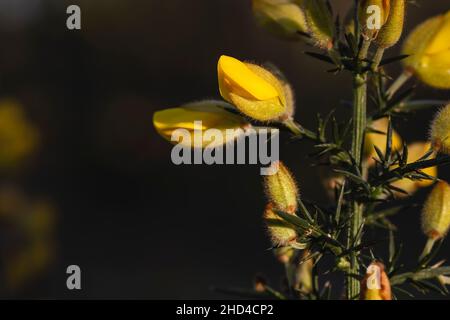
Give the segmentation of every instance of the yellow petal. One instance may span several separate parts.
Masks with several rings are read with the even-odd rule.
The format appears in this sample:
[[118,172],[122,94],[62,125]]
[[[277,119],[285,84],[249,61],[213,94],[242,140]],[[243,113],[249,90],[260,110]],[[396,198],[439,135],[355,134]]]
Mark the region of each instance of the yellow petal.
[[[418,142],[412,144],[408,146],[408,163],[412,163],[418,160],[424,156],[431,148],[431,142]],[[435,167],[431,167],[421,170],[421,171],[428,175],[433,177],[437,177],[437,166],[433,166]],[[431,180],[421,180],[419,181],[415,181],[416,184],[421,187],[425,187],[430,185],[435,182]],[[433,158],[433,153],[427,160]]]
[[427,54],[435,54],[444,51],[450,51],[450,11],[442,16],[441,26],[440,24],[439,30],[435,35],[433,39],[430,43],[426,51]]
[[414,72],[421,81],[430,86],[442,89],[450,89],[450,10],[446,14],[433,17],[427,20],[414,29],[405,42],[402,53],[411,55],[403,61],[406,68]]
[[[279,93],[277,91],[272,85],[256,74],[242,62],[234,58],[227,56],[221,56],[218,63],[218,68],[219,80],[222,80],[227,90],[239,95],[247,99],[264,100],[272,99],[278,97]],[[223,84],[220,89],[223,90]]]
[[[229,105],[219,101],[203,101],[189,104],[176,108],[167,109],[155,112],[153,119],[154,126],[158,133],[165,139],[174,143],[179,143],[171,140],[173,132],[178,129],[186,129],[190,134],[191,138],[189,142],[182,141],[181,144],[185,145],[194,146],[194,139],[203,137],[203,132],[209,129],[217,129],[221,131],[224,137],[231,139],[236,139],[236,135],[226,137],[226,129],[245,129],[250,125],[241,117],[225,110],[224,107],[232,107]],[[202,140],[197,143],[203,147],[207,146],[212,147],[209,141]],[[202,135],[198,136],[194,135],[194,130],[202,130]],[[195,124],[196,121],[201,121],[201,127]],[[224,144],[229,141],[225,139]]]
[[[418,189],[422,187],[426,187],[432,185],[435,181],[426,179],[420,180],[413,180],[406,178],[393,182],[392,185],[395,187],[403,190],[408,193],[408,195],[398,192],[394,192],[397,197],[406,197],[415,193]],[[408,164],[415,162],[422,158],[431,148],[431,142],[416,142],[408,145]],[[426,174],[433,177],[437,177],[438,174],[436,165],[433,167],[427,168],[420,171]],[[432,154],[426,159],[430,159],[434,157],[434,154]],[[393,166],[392,170],[393,169],[398,166]]]

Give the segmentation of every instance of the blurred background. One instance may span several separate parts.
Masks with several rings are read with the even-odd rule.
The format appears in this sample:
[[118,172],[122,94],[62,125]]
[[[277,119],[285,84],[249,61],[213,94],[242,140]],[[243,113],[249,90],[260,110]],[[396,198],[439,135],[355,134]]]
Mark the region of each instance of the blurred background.
[[[219,98],[216,70],[217,59],[223,53],[245,60],[274,63],[283,71],[292,84],[297,96],[297,120],[307,128],[315,128],[317,112],[325,113],[336,107],[339,115],[347,116],[349,108],[340,102],[351,98],[350,79],[344,74],[334,76],[325,72],[329,67],[303,54],[304,50],[314,50],[300,43],[278,40],[254,24],[249,0],[167,0],[163,1],[113,0],[0,0],[0,189],[0,298],[224,298],[210,287],[251,287],[254,275],[261,271],[276,288],[284,272],[283,266],[274,259],[261,217],[265,202],[258,166],[174,166],[170,159],[171,145],[158,136],[152,125],[152,114],[157,110],[204,98]],[[308,156],[312,149],[310,144],[289,141],[288,136],[283,136],[280,156],[294,172],[305,197],[326,204],[328,200],[316,171],[310,167]],[[404,263],[413,263],[426,241],[420,230],[420,207],[398,215],[393,222],[400,227],[398,235],[404,242]],[[407,142],[426,139],[428,124],[435,110],[428,110],[396,123],[398,130]],[[420,21],[449,9],[450,2],[446,1],[417,1],[421,7],[408,6],[406,34]],[[79,265],[82,271],[82,291],[69,291],[66,287],[66,267],[72,264]],[[66,28],[66,8],[72,4],[80,5],[82,13],[82,31],[71,31]],[[417,98],[449,99],[449,93],[430,89],[418,84]],[[332,0],[333,7],[344,16],[351,1]],[[419,191],[413,202],[422,203],[428,189]],[[450,246],[445,242],[441,258],[450,258]],[[442,168],[439,177],[450,179],[448,168]],[[393,76],[401,70],[395,66],[388,69]],[[388,52],[388,56],[395,56],[399,46]]]

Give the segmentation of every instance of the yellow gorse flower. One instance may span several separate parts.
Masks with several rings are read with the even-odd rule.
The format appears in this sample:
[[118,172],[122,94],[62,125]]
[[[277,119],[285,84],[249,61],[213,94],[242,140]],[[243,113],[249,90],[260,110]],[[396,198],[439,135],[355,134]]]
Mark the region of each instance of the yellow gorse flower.
[[[433,184],[435,182],[432,180],[423,179],[421,180],[413,180],[405,178],[392,183],[393,186],[403,190],[410,194],[414,193],[418,189],[422,187],[427,187]],[[412,163],[422,158],[431,148],[431,142],[417,142],[411,144],[407,146],[408,150],[408,163]],[[436,166],[431,167],[420,170],[422,172],[432,177],[437,177],[438,170]],[[397,196],[402,197],[406,195],[399,192],[395,192]],[[435,155],[431,154],[428,159],[431,159]]]
[[425,203],[422,213],[422,229],[426,236],[435,240],[444,237],[447,233],[450,226],[450,185],[446,182],[440,181],[432,190]]
[[252,0],[252,6],[254,15],[257,22],[264,28],[277,35],[285,37],[289,39],[300,39],[300,33],[307,33],[308,30],[304,11],[302,5],[303,0]]
[[406,69],[416,75],[421,81],[430,86],[443,89],[450,89],[450,10],[447,13],[433,17],[427,20],[414,29],[405,42],[401,53],[411,55],[404,62]]
[[433,121],[431,125],[430,137],[434,148],[437,151],[443,152],[449,154],[450,152],[450,104],[449,104],[438,112]]
[[261,121],[277,121],[292,117],[294,109],[293,102],[293,94],[288,84],[280,79],[272,72],[264,68],[254,64],[242,62],[234,58],[227,56],[221,56],[218,62],[218,77],[220,93],[224,99],[237,107],[242,113],[251,118]]
[[[390,0],[363,0],[359,2],[358,14],[360,27],[364,36],[369,39],[375,38],[383,25],[385,24],[389,16],[390,8]],[[373,29],[369,29],[368,25],[369,21],[372,17],[373,13],[371,14],[368,13],[368,8],[372,6],[378,6],[381,15],[380,20],[380,28],[379,30]]]
[[[365,135],[364,154],[367,159],[369,165],[375,164],[373,158],[377,158],[377,154],[375,148],[375,146],[384,154],[386,150],[387,135],[389,120],[386,118],[381,118],[371,123],[371,128],[378,132],[370,132]],[[392,138],[392,146],[393,150],[397,150],[401,149],[402,145],[402,140],[398,133],[393,129]]]
[[[155,112],[153,119],[154,126],[159,134],[165,139],[174,143],[180,143],[181,145],[193,147],[216,147],[226,143],[235,139],[245,132],[251,125],[238,115],[225,110],[233,107],[228,104],[220,101],[202,101],[187,104],[177,108],[167,109]],[[209,129],[215,129],[220,130],[225,138],[223,141],[211,141],[203,136],[204,131]],[[183,129],[189,131],[189,137],[185,140],[186,136],[179,142],[180,137],[176,133],[176,129]],[[227,129],[235,129],[234,134],[231,135],[227,134]],[[201,126],[196,126],[196,121],[201,121]]]
[[361,281],[361,292],[360,296],[361,300],[392,300],[392,293],[390,281],[386,272],[385,267],[382,263],[378,262],[373,262],[368,268],[368,270],[365,276]]

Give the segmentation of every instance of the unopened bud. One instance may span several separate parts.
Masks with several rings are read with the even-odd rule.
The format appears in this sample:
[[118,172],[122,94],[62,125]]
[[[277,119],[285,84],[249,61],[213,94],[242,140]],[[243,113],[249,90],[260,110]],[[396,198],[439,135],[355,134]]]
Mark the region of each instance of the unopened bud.
[[442,238],[446,235],[450,226],[450,185],[446,182],[440,181],[431,192],[424,205],[422,213],[422,229],[426,236],[435,240]]
[[283,211],[289,213],[295,213],[297,210],[299,193],[297,185],[291,173],[281,161],[278,161],[272,164],[275,174],[271,175],[265,176],[264,183],[266,194],[270,202],[274,205],[277,210]]
[[333,47],[334,29],[334,24],[333,19],[330,8],[327,1],[323,0],[304,0],[304,5],[307,23],[309,32],[314,42],[314,45],[323,49],[329,50]]
[[296,241],[297,235],[296,231],[274,211],[274,206],[271,204],[267,204],[264,214],[264,219],[267,226],[270,237],[272,242],[275,247],[280,246],[286,246]]
[[390,0],[363,0],[359,2],[358,14],[360,27],[363,35],[368,39],[375,39],[378,33],[387,21],[389,16],[390,10]]
[[367,268],[367,272],[361,283],[361,292],[360,296],[361,300],[392,300],[391,286],[383,264],[379,262],[374,262]]
[[391,0],[390,5],[389,14],[386,21],[375,40],[375,43],[381,48],[385,49],[390,47],[396,44],[399,40],[403,31],[404,22],[405,14],[405,0]]
[[274,254],[278,261],[283,264],[288,264],[294,256],[295,254],[295,249],[294,249],[291,247],[280,247],[282,248],[278,248],[274,249]]
[[443,108],[438,112],[433,121],[431,127],[431,140],[434,150],[445,153],[450,154],[450,104],[449,104]]
[[302,34],[306,34],[308,30],[307,29],[306,19],[302,5],[303,0],[252,0],[253,7],[253,11],[256,21],[263,27],[274,34],[289,39],[300,39]]

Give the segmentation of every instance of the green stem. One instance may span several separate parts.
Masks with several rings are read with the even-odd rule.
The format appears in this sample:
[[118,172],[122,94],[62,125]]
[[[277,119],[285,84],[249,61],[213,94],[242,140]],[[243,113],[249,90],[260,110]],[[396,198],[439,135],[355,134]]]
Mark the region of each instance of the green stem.
[[358,55],[358,59],[361,60],[365,59],[367,56],[371,43],[371,41],[370,40],[366,40],[364,39],[362,43],[361,48]]
[[[356,165],[361,169],[363,149],[362,150],[366,126],[367,88],[367,74],[355,74],[353,81],[353,90],[354,94],[353,107],[353,135],[351,152],[356,162]],[[363,217],[364,205],[354,200],[351,205],[352,212],[348,234],[348,239],[347,244],[348,248],[359,245],[360,242],[359,237]],[[349,275],[347,278],[347,299],[352,299],[358,296],[360,291],[360,285],[359,280]],[[358,261],[358,252],[352,251],[350,255],[351,268],[350,269],[349,274],[356,275],[360,273],[360,269]]]
[[362,158],[362,150],[367,117],[366,115],[367,93],[367,74],[356,74],[353,79],[353,91],[354,95],[353,104],[353,137],[352,141],[351,152],[355,160],[357,165],[361,168]]
[[291,131],[295,136],[304,137],[314,141],[318,141],[320,140],[317,135],[313,132],[309,130],[306,129],[292,119],[288,119],[284,121],[283,120],[283,125]]
[[380,64],[384,54],[385,49],[383,48],[378,48],[374,56],[373,61],[372,67],[371,67],[373,71],[377,71],[378,68]]

